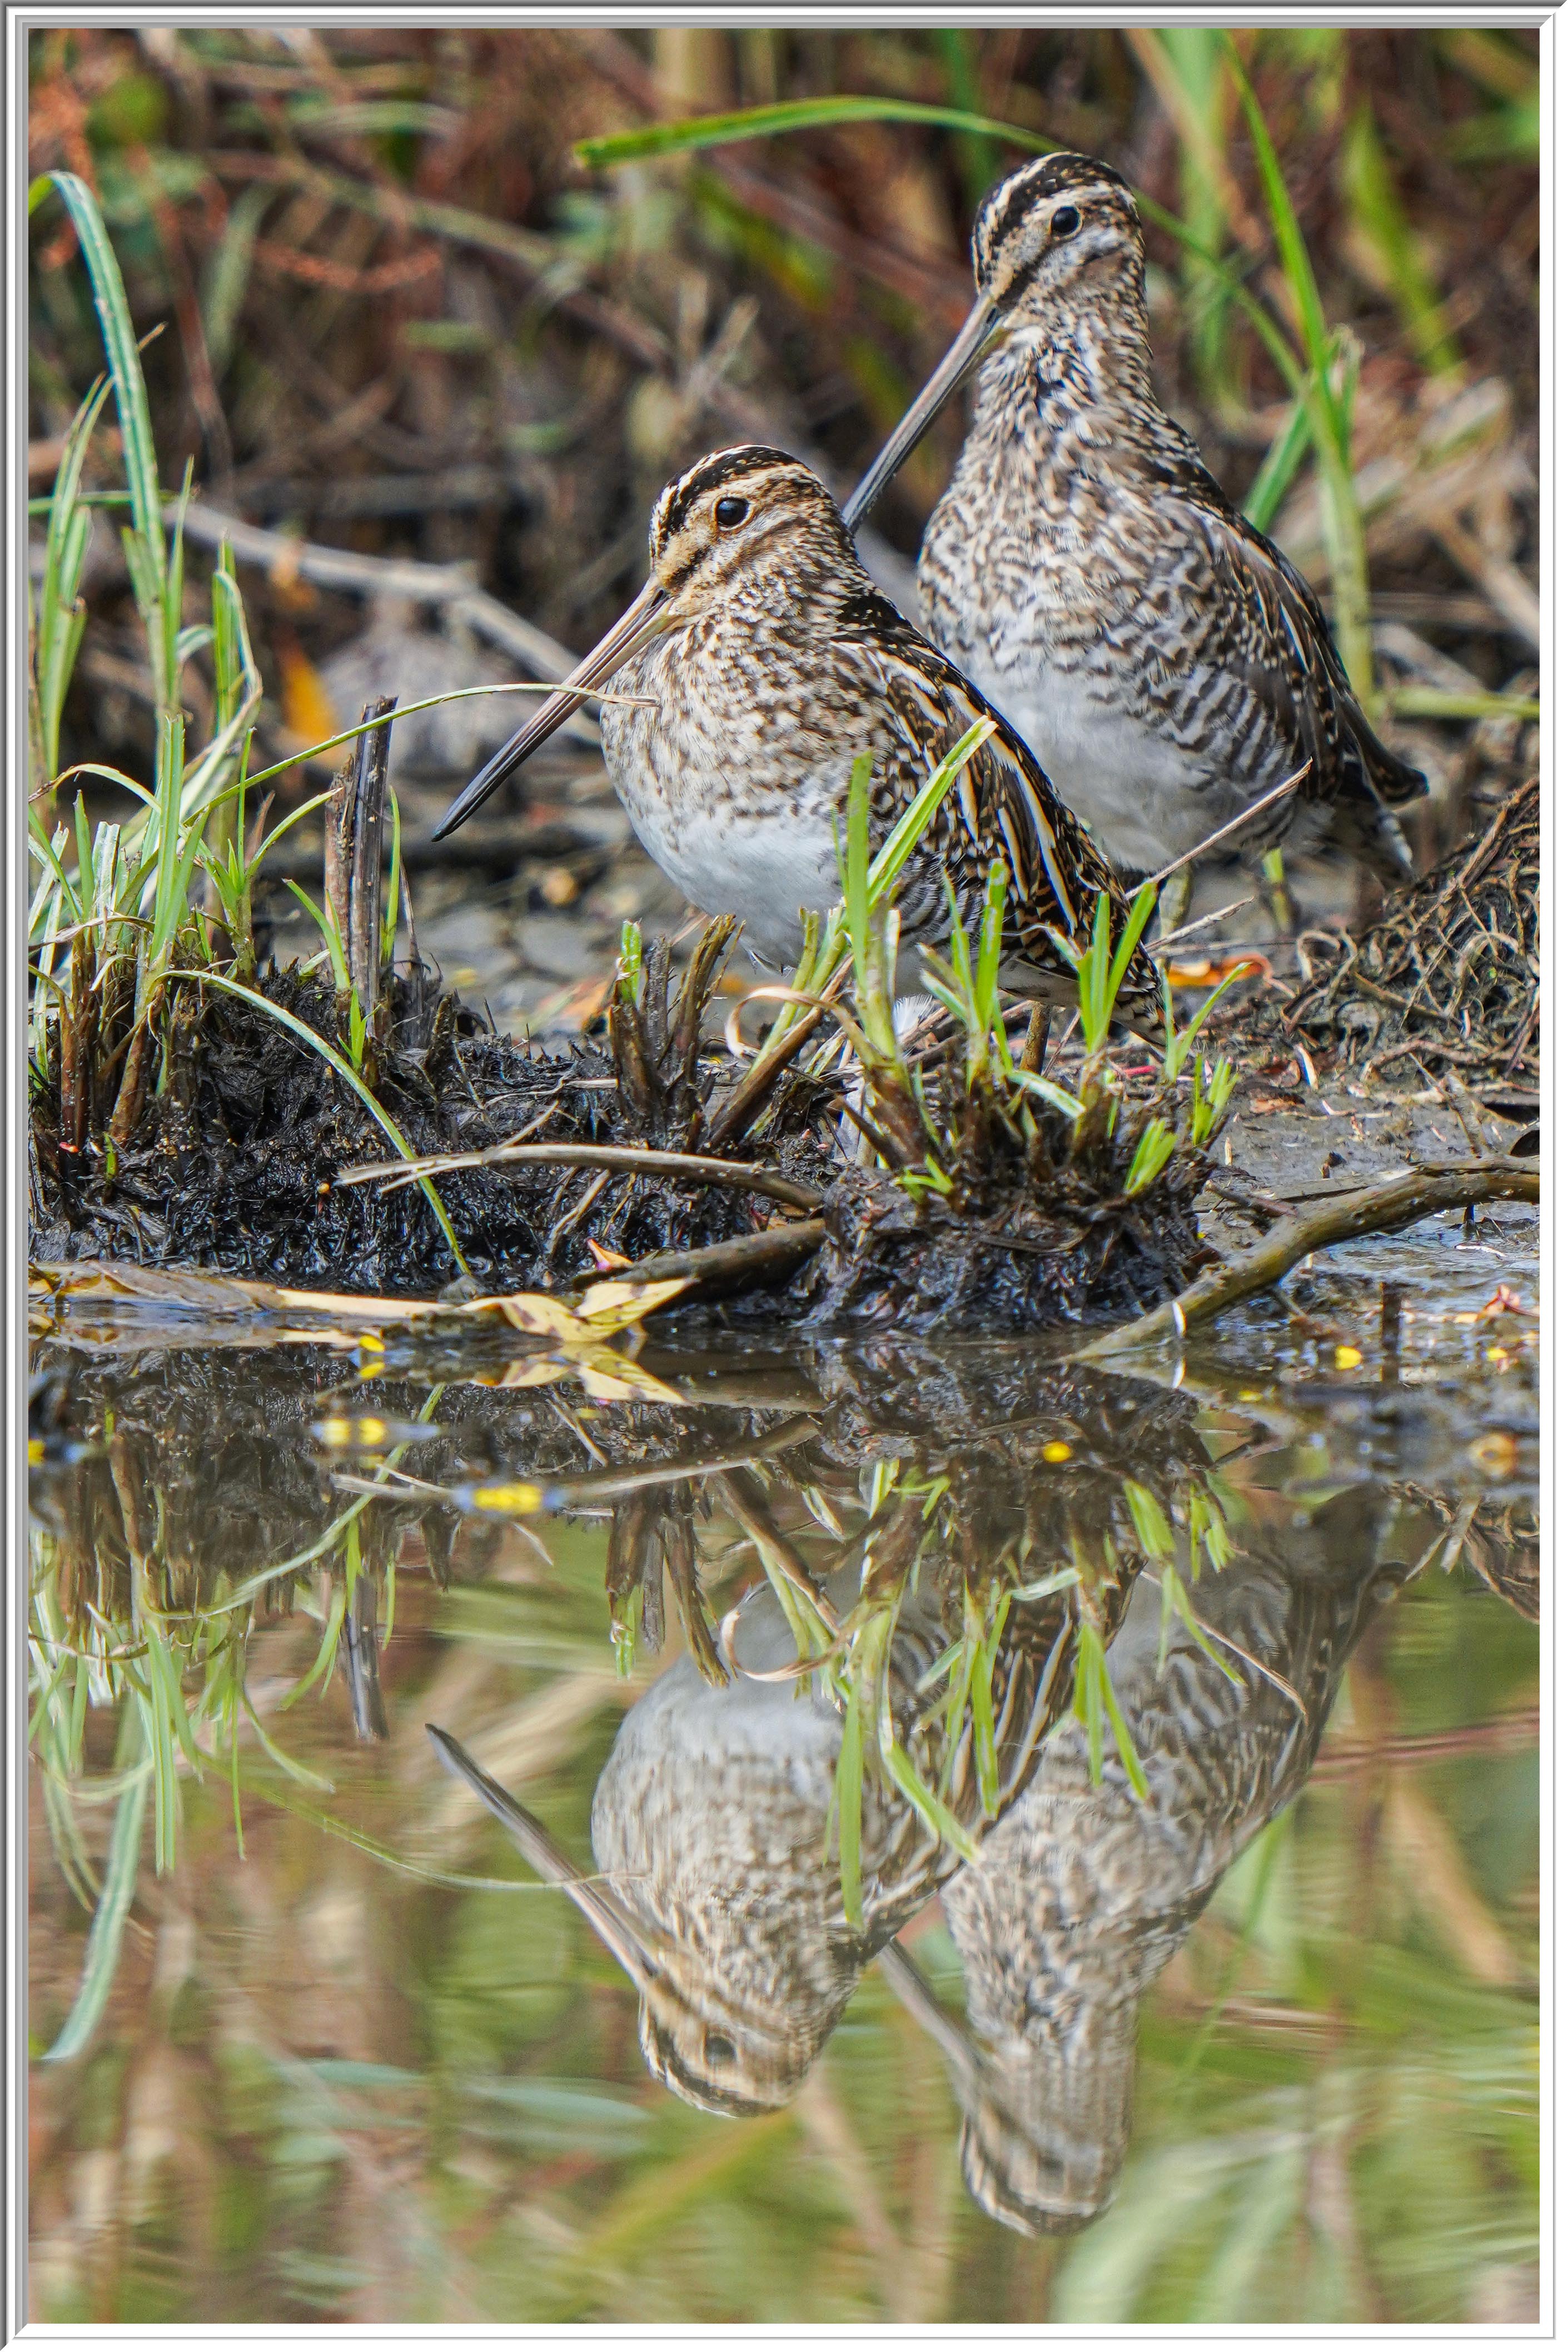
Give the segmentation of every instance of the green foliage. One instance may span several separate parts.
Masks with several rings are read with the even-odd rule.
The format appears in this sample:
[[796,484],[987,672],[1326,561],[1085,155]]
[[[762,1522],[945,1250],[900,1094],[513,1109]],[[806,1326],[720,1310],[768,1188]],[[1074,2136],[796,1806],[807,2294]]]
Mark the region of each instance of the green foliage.
[[1293,388],[1304,411],[1319,467],[1320,504],[1334,588],[1334,621],[1339,650],[1353,687],[1360,698],[1369,699],[1375,685],[1372,654],[1370,594],[1364,527],[1354,486],[1351,447],[1359,355],[1349,331],[1330,334],[1317,282],[1267,122],[1230,36],[1225,36],[1227,49],[1249,131],[1281,264],[1293,299],[1303,359],[1293,364]]
[[1351,118],[1342,153],[1341,176],[1348,212],[1380,277],[1403,318],[1410,345],[1416,357],[1436,374],[1452,373],[1462,366],[1462,353],[1442,320],[1442,304],[1400,198],[1370,103],[1364,100]]
[[703,116],[584,139],[573,150],[579,161],[591,169],[602,169],[647,158],[696,151],[741,141],[869,121],[898,121],[936,125],[1001,142],[1030,153],[1048,153],[1056,142],[1031,132],[960,109],[888,98],[827,96]]
[[1098,1787],[1103,1780],[1105,1730],[1109,1727],[1132,1792],[1140,1802],[1148,1799],[1148,1780],[1112,1679],[1103,1638],[1091,1617],[1082,1615],[1079,1622],[1072,1713],[1085,1731],[1091,1780]]

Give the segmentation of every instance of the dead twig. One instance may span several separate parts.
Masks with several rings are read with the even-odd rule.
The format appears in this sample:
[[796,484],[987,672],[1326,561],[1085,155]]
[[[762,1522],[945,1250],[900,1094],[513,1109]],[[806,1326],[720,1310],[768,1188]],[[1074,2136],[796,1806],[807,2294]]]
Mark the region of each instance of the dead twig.
[[382,1180],[400,1185],[427,1173],[443,1173],[460,1169],[531,1164],[592,1169],[635,1175],[666,1176],[755,1192],[805,1212],[820,1208],[823,1196],[821,1191],[775,1171],[687,1153],[635,1147],[544,1143],[502,1145],[471,1152],[434,1155],[427,1160],[382,1162],[341,1171],[335,1181],[346,1186]]
[[[655,1253],[620,1271],[618,1279],[638,1282],[683,1279],[690,1285],[685,1303],[786,1280],[810,1258],[827,1237],[823,1220],[810,1216],[768,1228],[761,1232],[692,1250]],[[579,1277],[582,1284],[601,1278],[595,1273]]]
[[1207,1271],[1175,1298],[1133,1321],[1096,1336],[1075,1353],[1074,1360],[1094,1360],[1175,1336],[1179,1344],[1190,1331],[1213,1322],[1230,1307],[1275,1285],[1307,1255],[1367,1234],[1396,1232],[1435,1213],[1503,1198],[1540,1201],[1540,1164],[1513,1159],[1490,1158],[1461,1162],[1420,1163],[1301,1216],[1284,1220],[1244,1254]]
[[[477,587],[466,569],[360,553],[322,545],[264,529],[193,499],[183,512],[186,541],[215,548],[227,541],[236,562],[260,566],[274,575],[377,596],[403,597],[420,604],[442,606],[456,620],[518,660],[530,675],[555,684],[568,677],[578,656]],[[597,743],[597,730],[580,711],[563,728],[580,740]]]

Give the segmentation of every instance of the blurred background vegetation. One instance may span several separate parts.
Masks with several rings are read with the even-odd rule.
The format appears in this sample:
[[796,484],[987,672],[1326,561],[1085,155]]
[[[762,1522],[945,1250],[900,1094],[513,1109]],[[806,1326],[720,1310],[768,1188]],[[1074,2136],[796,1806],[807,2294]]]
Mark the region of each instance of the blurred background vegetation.
[[[1323,587],[1332,584],[1308,435],[1291,432],[1289,391],[1212,253],[1297,336],[1303,329],[1222,35],[1201,29],[908,32],[488,30],[453,28],[50,30],[33,41],[31,168],[78,171],[98,191],[127,278],[170,488],[191,462],[201,502],[276,535],[240,567],[267,696],[260,746],[276,757],[352,719],[378,677],[403,695],[517,673],[439,599],[415,611],[384,558],[469,566],[480,587],[570,647],[591,642],[643,574],[648,503],[665,477],[706,447],[754,437],[791,446],[847,490],[968,307],[967,227],[977,197],[1024,150],[919,121],[858,121],[588,171],[572,142],[695,112],[845,92],[961,108],[1107,156],[1187,237],[1150,226],[1152,318],[1160,384],[1222,479]],[[1470,788],[1490,757],[1529,761],[1518,715],[1479,716],[1487,693],[1531,694],[1538,658],[1538,116],[1536,38],[1529,31],[1276,29],[1239,35],[1332,326],[1368,562],[1382,715],[1437,782],[1424,853],[1461,827]],[[615,812],[587,811],[542,768],[526,782],[532,827],[464,849],[470,900],[497,883],[545,936],[559,912],[659,913],[655,877],[616,870]],[[152,693],[116,531],[102,517],[86,563],[87,636],[63,726],[62,756],[138,767]],[[51,207],[33,233],[31,477],[47,492],[68,417],[99,367],[99,344],[72,230]],[[476,701],[434,715],[428,812],[413,791],[414,721],[397,731],[413,837],[516,705]],[[872,562],[907,562],[963,431],[955,404],[878,509]],[[371,560],[351,590],[323,581],[308,551],[326,546]],[[116,486],[115,435],[100,429],[89,467]],[[192,547],[192,614],[208,556]]]

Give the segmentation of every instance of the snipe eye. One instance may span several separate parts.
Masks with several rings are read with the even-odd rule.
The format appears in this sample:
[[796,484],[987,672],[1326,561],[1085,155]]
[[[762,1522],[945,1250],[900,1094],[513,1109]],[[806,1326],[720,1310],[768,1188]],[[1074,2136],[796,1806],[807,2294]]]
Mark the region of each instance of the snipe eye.
[[750,510],[749,502],[742,498],[730,496],[718,499],[714,509],[715,522],[722,530],[732,530],[739,526],[746,519]]
[[1082,225],[1082,215],[1078,207],[1069,205],[1059,207],[1051,216],[1050,226],[1051,236],[1056,238],[1065,238],[1074,234]]
[[[728,2064],[735,2061],[737,2054],[736,2045],[730,2038],[718,2032],[711,2031],[705,2035],[704,2051],[705,2059],[711,2064]],[[733,501],[737,503],[744,505],[743,501]]]

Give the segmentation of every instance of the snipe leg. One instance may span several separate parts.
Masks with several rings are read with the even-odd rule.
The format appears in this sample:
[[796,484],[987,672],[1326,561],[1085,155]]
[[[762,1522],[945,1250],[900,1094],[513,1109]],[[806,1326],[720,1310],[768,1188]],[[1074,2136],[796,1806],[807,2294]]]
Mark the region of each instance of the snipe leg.
[[1019,1066],[1024,1072],[1038,1075],[1043,1067],[1050,1030],[1050,1009],[1043,1001],[1036,1001],[1031,1006],[1028,1028],[1019,1055]]
[[1300,917],[1286,877],[1282,851],[1277,847],[1265,852],[1260,862],[1260,872],[1265,884],[1270,913],[1278,934],[1282,938],[1294,938],[1300,927]]
[[1171,876],[1161,890],[1159,900],[1159,921],[1161,936],[1166,936],[1179,929],[1186,919],[1191,901],[1194,885],[1193,866],[1188,863]]

